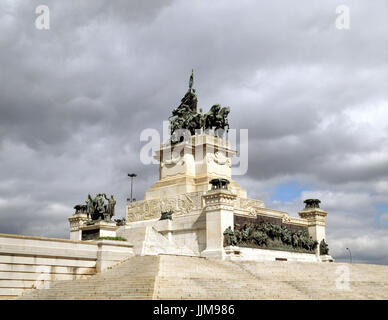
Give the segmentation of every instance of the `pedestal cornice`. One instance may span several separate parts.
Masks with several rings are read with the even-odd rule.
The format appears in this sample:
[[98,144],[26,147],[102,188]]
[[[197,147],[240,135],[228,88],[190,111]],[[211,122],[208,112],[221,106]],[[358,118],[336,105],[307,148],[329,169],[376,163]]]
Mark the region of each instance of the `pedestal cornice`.
[[234,203],[237,197],[237,195],[228,190],[224,190],[221,189],[217,190],[211,190],[204,194],[203,197],[205,201],[205,210],[208,211],[218,210],[221,209],[233,211],[234,207]]
[[325,226],[325,222],[327,214],[327,212],[319,208],[313,208],[309,209],[305,209],[299,212],[298,213],[300,217],[307,220],[309,226],[310,225],[318,225]]

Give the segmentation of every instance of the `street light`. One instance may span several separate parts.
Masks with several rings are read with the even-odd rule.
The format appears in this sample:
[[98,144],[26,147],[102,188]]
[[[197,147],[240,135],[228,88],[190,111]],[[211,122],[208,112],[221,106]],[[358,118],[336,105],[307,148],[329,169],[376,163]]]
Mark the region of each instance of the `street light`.
[[352,257],[351,250],[348,248],[345,249],[348,250],[350,255],[350,263],[352,263]]
[[136,174],[132,173],[128,174],[128,175],[131,179],[131,188],[130,199],[127,199],[127,201],[133,202],[133,200],[134,200],[132,196],[133,194],[133,178],[137,176]]

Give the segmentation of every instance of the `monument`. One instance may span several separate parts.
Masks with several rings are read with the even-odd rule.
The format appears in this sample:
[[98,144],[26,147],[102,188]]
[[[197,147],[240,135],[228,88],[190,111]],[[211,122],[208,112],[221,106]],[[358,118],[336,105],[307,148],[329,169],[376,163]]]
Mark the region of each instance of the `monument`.
[[[170,118],[170,137],[154,154],[159,163],[159,179],[146,191],[144,200],[128,199],[125,218],[114,220],[116,199],[101,192],[94,197],[89,194],[84,203],[74,206],[75,212],[70,218],[70,240],[5,234],[0,235],[1,252],[6,288],[0,288],[0,298],[16,297],[29,290],[53,283],[52,289],[31,293],[31,297],[84,299],[88,297],[103,299],[107,297],[143,298],[158,299],[175,297],[182,298],[259,298],[338,298],[338,291],[333,285],[337,272],[333,263],[316,267],[316,263],[333,262],[326,239],[326,222],[327,212],[323,210],[319,199],[306,199],[297,219],[286,212],[267,208],[262,200],[247,198],[247,193],[232,177],[232,160],[236,153],[228,139],[230,108],[214,104],[206,114],[199,108],[192,73],[190,77],[188,90]],[[372,273],[368,267],[357,264],[354,269],[362,281],[355,278],[351,285],[359,287],[351,297],[382,297],[387,294],[381,290],[381,282],[386,279],[386,271],[374,266],[373,286],[359,285]],[[102,272],[110,273],[101,286],[101,277],[93,275]],[[56,280],[75,280],[72,285],[58,284]],[[309,263],[279,263],[275,261],[315,262]],[[326,295],[319,290],[309,290],[318,287],[327,289]],[[80,282],[76,279],[90,278],[90,282]],[[295,287],[288,285],[298,279]],[[284,280],[273,281],[274,276]],[[347,290],[342,297],[349,298]],[[121,286],[117,287],[118,276]],[[263,266],[259,261],[267,261]],[[234,289],[230,290],[231,280]]]
[[232,159],[236,154],[226,136],[229,129],[228,116],[230,112],[230,107],[222,107],[218,104],[213,105],[207,113],[197,109],[198,101],[194,87],[194,76],[192,71],[189,82],[189,87],[177,108],[173,109],[170,119],[170,139],[159,147],[154,156],[159,162],[159,180],[146,191],[143,201],[129,201],[126,206],[125,225],[119,227],[116,233],[132,242],[136,254],[178,253],[216,259],[247,260],[334,261],[328,254],[327,245],[325,241],[325,221],[327,213],[319,208],[319,199],[307,199],[305,208],[299,212],[300,218],[292,217],[286,212],[266,208],[263,201],[249,198],[246,191],[233,179],[231,173]]

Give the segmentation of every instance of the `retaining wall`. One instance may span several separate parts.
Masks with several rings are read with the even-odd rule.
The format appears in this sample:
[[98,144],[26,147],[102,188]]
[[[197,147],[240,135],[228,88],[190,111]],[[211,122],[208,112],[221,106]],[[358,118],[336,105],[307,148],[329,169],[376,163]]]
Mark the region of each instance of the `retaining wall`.
[[20,295],[27,290],[49,286],[52,281],[63,280],[70,280],[87,278],[96,273],[104,270],[134,255],[132,246],[126,242],[105,240],[93,241],[78,241],[62,239],[15,235],[9,234],[0,234],[0,299],[9,299]]

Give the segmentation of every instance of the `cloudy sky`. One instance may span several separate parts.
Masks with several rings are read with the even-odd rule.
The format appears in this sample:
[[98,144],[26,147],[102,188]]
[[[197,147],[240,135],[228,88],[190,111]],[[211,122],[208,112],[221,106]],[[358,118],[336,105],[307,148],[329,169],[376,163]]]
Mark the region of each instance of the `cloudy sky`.
[[[340,262],[349,259],[345,247],[351,248],[354,261],[388,265],[388,21],[388,2],[384,0],[369,1],[301,0],[226,1],[184,0],[143,1],[139,0],[28,1],[1,0],[0,8],[0,232],[68,238],[68,219],[73,212],[73,205],[84,202],[88,193],[106,192],[118,198],[117,216],[124,216],[124,208],[130,189],[127,172],[138,173],[135,183],[135,198],[142,199],[145,191],[158,179],[158,165],[142,165],[138,154],[144,143],[140,141],[140,132],[146,128],[162,129],[162,124],[186,92],[191,68],[195,69],[195,83],[200,107],[207,111],[213,103],[231,106],[230,123],[233,128],[249,129],[249,168],[246,175],[234,177],[248,192],[249,197],[264,200],[267,207],[284,210],[296,217],[306,198],[316,197],[322,200],[322,208],[327,211],[327,239],[333,256]],[[50,8],[50,30],[35,29],[35,8],[42,3]],[[350,10],[350,30],[336,28],[336,6],[346,4]]]

